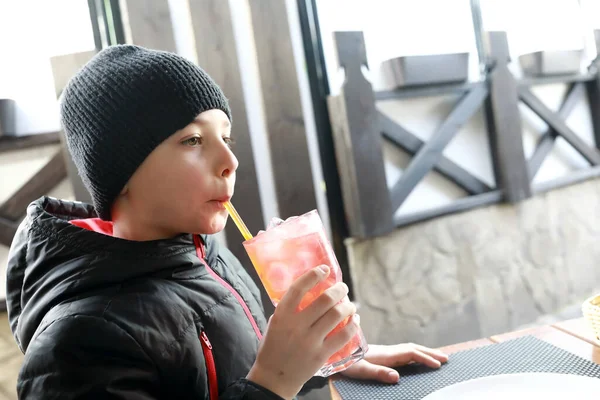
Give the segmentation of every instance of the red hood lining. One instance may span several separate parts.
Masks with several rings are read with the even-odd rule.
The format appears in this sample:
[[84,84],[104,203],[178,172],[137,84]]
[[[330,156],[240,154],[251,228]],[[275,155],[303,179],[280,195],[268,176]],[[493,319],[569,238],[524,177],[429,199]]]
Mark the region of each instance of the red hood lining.
[[91,231],[109,236],[113,236],[113,221],[105,221],[99,218],[89,218],[87,219],[70,220],[70,223],[78,227]]

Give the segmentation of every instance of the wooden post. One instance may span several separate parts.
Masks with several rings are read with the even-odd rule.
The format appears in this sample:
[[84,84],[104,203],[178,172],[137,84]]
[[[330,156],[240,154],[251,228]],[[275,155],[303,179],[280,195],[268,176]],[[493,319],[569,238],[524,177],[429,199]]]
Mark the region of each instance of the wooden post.
[[503,190],[505,201],[516,202],[531,197],[531,189],[528,169],[523,150],[521,117],[518,105],[519,101],[517,83],[508,67],[509,59],[509,51],[507,37],[505,32],[488,32],[487,37],[487,53],[494,67],[488,76],[489,94],[486,104],[486,121],[488,129],[496,182],[497,187]]
[[[55,89],[58,98],[64,89],[69,80],[73,76],[96,54],[96,51],[90,51],[57,56],[50,58],[55,88]],[[91,196],[85,187],[75,165],[67,148],[66,140],[64,136],[64,132],[60,132],[59,135],[68,177],[76,200],[91,204],[92,200]]]
[[121,0],[121,12],[126,38],[129,43],[153,49],[176,52],[176,45],[168,0],[153,0],[151,3],[146,0]]
[[[596,148],[600,148],[600,74],[597,72],[600,67],[600,62],[595,62],[594,67],[596,70],[596,78],[586,83],[586,86],[590,109],[590,113],[591,117],[594,136]],[[596,31],[598,35],[600,31]]]
[[394,229],[393,212],[385,175],[379,119],[371,84],[364,78],[361,67],[367,63],[363,32],[336,32],[335,37],[340,65],[345,69],[346,81],[340,95],[329,98],[330,115],[332,120],[336,157],[338,161],[345,207],[351,236],[356,237],[369,237],[386,234]]
[[278,206],[281,218],[299,215],[316,208],[316,199],[308,147],[297,73],[294,57],[286,4],[284,0],[249,0],[250,9],[257,55],[268,135]]
[[[233,121],[232,136],[236,142],[234,151],[240,163],[237,173],[236,194],[233,202],[252,233],[264,229],[264,222],[248,121],[248,117],[244,97],[229,2],[222,0],[190,0],[190,9],[199,64],[220,86],[229,100]],[[262,284],[246,253],[242,243],[243,239],[233,223],[228,223],[226,227],[227,246],[235,254],[260,288]],[[272,304],[263,289],[263,302],[269,315]]]
[[[600,149],[600,62],[597,58],[593,64],[591,69],[595,74],[595,79],[592,80],[586,83],[586,86],[589,103],[593,129],[596,147]],[[600,30],[594,30],[594,35],[597,52],[600,56]]]
[[[252,146],[246,106],[244,100],[243,90],[231,16],[228,1],[214,0],[190,0],[190,6],[199,66],[205,70],[216,82],[222,89],[227,97],[232,111],[233,125],[232,134],[236,142],[235,152],[240,164],[237,174],[236,197],[242,201],[236,202],[236,207],[242,216],[250,231],[255,232],[264,228],[264,223]],[[235,230],[235,226],[231,226],[232,231],[227,233],[232,242],[241,244],[239,231]]]

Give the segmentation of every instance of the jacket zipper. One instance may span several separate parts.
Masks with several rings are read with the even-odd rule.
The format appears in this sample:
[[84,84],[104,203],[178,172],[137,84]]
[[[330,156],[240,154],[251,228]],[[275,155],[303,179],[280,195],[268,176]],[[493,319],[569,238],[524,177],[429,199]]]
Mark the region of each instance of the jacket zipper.
[[208,376],[209,392],[210,396],[210,400],[219,400],[218,387],[218,383],[217,379],[216,368],[214,358],[212,351],[212,346],[204,330],[202,330],[200,337],[201,342],[206,365]]
[[201,261],[205,266],[207,270],[213,277],[216,280],[223,286],[232,293],[242,307],[254,330],[258,339],[262,341],[262,334],[258,326],[247,305],[238,292],[227,282],[216,273],[208,264],[205,260],[204,248],[200,240],[199,236],[194,235],[194,243],[195,241],[197,255]]

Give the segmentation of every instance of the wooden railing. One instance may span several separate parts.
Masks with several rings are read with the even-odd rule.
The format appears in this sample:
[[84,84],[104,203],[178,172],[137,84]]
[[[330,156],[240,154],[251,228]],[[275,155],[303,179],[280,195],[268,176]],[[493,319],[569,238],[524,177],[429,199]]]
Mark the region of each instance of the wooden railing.
[[[67,173],[65,159],[60,148],[39,171],[26,182],[14,193],[0,205],[0,245],[10,246],[12,240],[20,222],[25,215],[27,207],[30,202],[45,194],[53,188],[62,180],[66,177]],[[0,155],[4,152],[25,149],[45,145],[60,143],[59,132],[49,132],[51,133],[27,136],[15,137],[0,137]],[[5,176],[0,179],[6,179]]]
[[[335,36],[340,65],[345,71],[346,79],[340,95],[329,97],[329,105],[344,201],[351,236],[362,238],[377,236],[390,232],[397,227],[440,216],[500,202],[514,203],[529,198],[532,194],[562,186],[600,175],[600,153],[597,145],[600,141],[600,88],[594,66],[586,74],[517,80],[509,69],[508,41],[505,32],[487,32],[486,70],[482,81],[459,84],[431,85],[376,92],[361,71],[367,63],[364,39],[362,32],[337,32]],[[458,94],[460,98],[448,116],[429,140],[425,142],[377,108],[377,101],[445,95]],[[488,138],[496,185],[492,187],[443,155],[444,150],[463,125],[483,107]],[[433,169],[465,191],[468,196],[438,208],[397,216],[396,212],[426,175]],[[532,186],[532,181],[559,136],[565,140],[590,163],[591,168],[577,171],[553,181]],[[564,122],[587,88],[596,142],[596,146],[590,146]],[[388,189],[385,176],[381,137],[411,155],[412,159],[399,180]],[[541,135],[532,156],[526,159],[523,147],[520,101],[549,125],[549,130]],[[568,83],[569,89],[558,112],[553,112],[531,92],[530,86],[551,83]]]

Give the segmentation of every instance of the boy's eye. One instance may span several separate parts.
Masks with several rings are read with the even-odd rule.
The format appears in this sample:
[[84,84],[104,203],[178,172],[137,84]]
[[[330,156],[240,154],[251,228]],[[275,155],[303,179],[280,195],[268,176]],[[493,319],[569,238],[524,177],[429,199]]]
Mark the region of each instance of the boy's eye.
[[223,141],[231,148],[234,146],[235,142],[235,140],[230,137],[223,137]]
[[190,146],[197,146],[201,144],[202,142],[202,138],[197,136],[193,136],[195,137],[192,137],[183,141],[183,144]]

